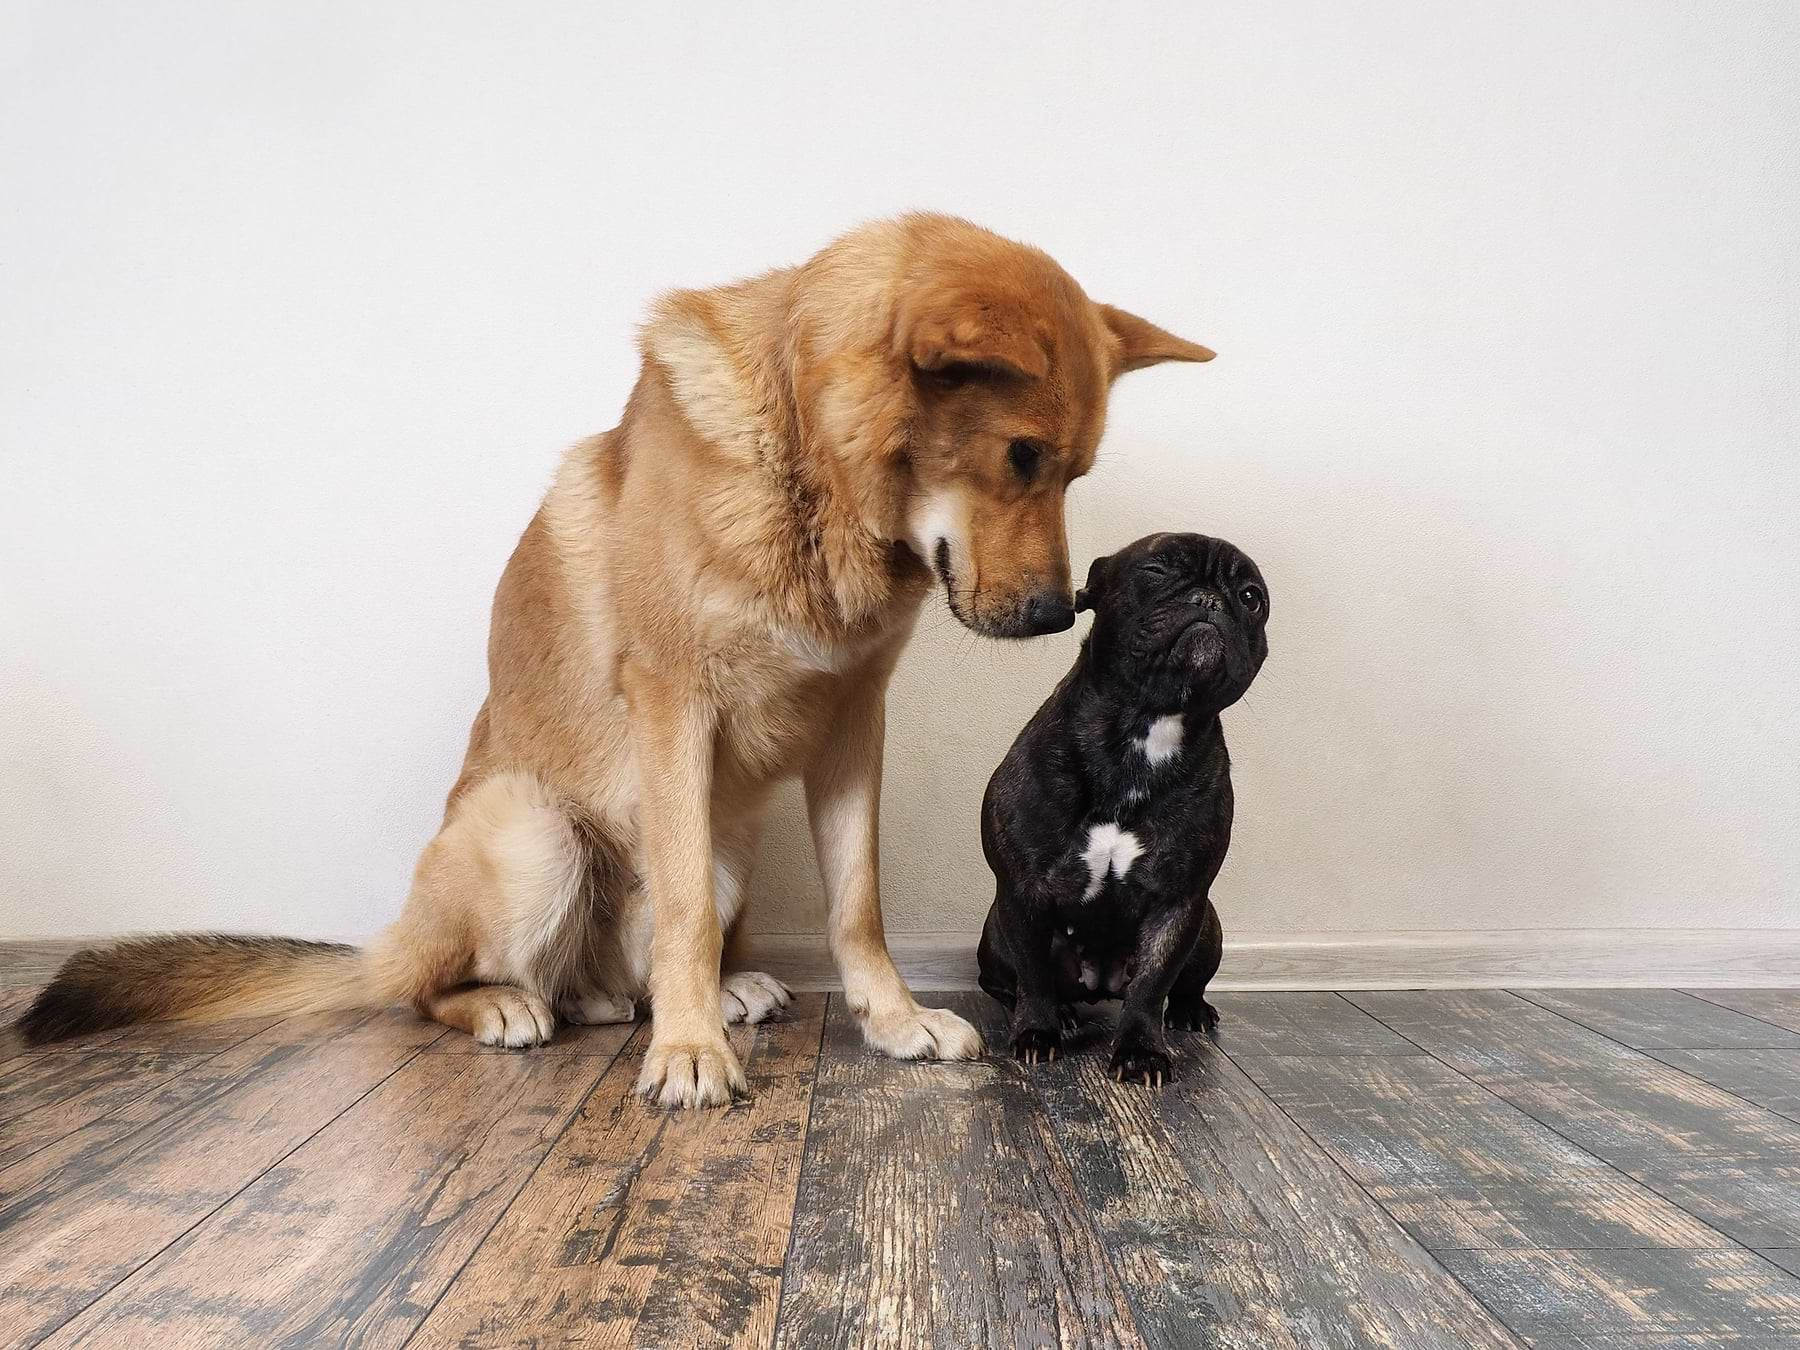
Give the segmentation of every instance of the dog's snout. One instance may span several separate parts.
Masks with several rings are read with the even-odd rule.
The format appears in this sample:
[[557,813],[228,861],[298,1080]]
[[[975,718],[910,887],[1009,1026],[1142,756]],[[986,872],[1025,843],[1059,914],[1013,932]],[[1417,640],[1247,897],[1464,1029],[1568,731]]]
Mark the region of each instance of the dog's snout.
[[1029,637],[1066,631],[1074,625],[1075,612],[1071,598],[1060,590],[1036,593],[1027,603],[1024,615],[1024,626]]

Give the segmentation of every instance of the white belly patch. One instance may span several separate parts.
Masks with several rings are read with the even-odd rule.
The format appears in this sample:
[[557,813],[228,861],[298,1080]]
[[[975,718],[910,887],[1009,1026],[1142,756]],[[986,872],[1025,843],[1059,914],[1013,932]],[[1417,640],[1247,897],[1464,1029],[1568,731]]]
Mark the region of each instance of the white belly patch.
[[1082,856],[1089,872],[1089,882],[1083,896],[1083,900],[1091,900],[1100,892],[1109,875],[1124,880],[1134,862],[1145,852],[1135,833],[1121,829],[1115,822],[1091,826]]

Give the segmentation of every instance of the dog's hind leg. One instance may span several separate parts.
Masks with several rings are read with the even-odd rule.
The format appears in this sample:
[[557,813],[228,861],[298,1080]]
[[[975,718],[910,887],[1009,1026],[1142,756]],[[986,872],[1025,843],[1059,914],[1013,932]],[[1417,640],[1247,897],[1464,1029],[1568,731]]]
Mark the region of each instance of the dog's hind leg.
[[577,828],[568,806],[532,775],[506,772],[481,782],[457,803],[447,824],[427,847],[416,869],[413,890],[398,922],[377,943],[379,958],[422,1013],[489,1044],[517,1047],[544,1043],[554,1033],[556,1001],[571,988],[593,938],[597,862],[590,840]]
[[986,993],[1000,1003],[1010,1012],[1017,1000],[1017,982],[1013,971],[1004,954],[998,931],[998,907],[991,906],[984,924],[977,951],[978,983]]
[[1201,934],[1196,946],[1170,992],[1165,1019],[1166,1026],[1175,1030],[1215,1032],[1220,1020],[1218,1011],[1205,997],[1206,987],[1216,974],[1222,959],[1222,924],[1209,898],[1205,903],[1207,912]]

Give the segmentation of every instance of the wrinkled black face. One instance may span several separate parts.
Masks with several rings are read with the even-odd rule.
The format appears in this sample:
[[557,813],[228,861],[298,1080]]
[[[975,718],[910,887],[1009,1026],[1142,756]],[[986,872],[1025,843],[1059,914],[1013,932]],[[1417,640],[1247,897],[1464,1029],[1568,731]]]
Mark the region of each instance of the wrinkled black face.
[[1267,655],[1266,624],[1269,611],[1268,588],[1255,564],[1233,544],[1202,535],[1161,533],[1147,537],[1091,564],[1087,584],[1076,597],[1076,609],[1093,609],[1097,617],[1089,639],[1098,668],[1108,679],[1122,681],[1140,690],[1145,703],[1171,707],[1202,703],[1217,711],[1235,702],[1247,690]]

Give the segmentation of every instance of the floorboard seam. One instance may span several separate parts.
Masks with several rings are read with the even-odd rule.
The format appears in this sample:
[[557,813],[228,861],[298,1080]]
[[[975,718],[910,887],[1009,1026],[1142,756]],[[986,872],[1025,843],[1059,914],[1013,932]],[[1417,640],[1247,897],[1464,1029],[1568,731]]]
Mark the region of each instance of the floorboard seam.
[[[1632,1171],[1617,1165],[1609,1160],[1599,1157],[1569,1137],[1549,1122],[1542,1120],[1526,1108],[1516,1103],[1512,1102],[1484,1084],[1479,1083],[1470,1077],[1469,1081],[1475,1082],[1478,1087],[1494,1096],[1554,1133],[1561,1137],[1573,1147],[1586,1154],[1610,1169],[1615,1171],[1628,1178],[1679,1211],[1687,1215],[1708,1228],[1726,1238],[1732,1245],[1728,1247],[1682,1248],[1663,1248],[1657,1250],[1715,1251],[1737,1250],[1747,1252],[1756,1257],[1759,1261],[1789,1277],[1794,1277],[1794,1273],[1779,1265],[1764,1254],[1764,1250],[1755,1248],[1731,1238],[1729,1234],[1724,1232],[1711,1220],[1697,1213],[1685,1205],[1660,1191],[1649,1179]],[[1645,1051],[1638,1050],[1634,1047],[1627,1046],[1616,1038],[1586,1026],[1575,1019],[1567,1016],[1556,1009],[1541,1008],[1553,1015],[1583,1027],[1635,1053],[1642,1054],[1660,1064],[1664,1062]],[[1752,1102],[1727,1089],[1718,1089],[1756,1109],[1768,1110],[1757,1103]],[[1501,990],[1511,996],[1520,998],[1531,1007],[1543,1007],[1531,1000],[1523,998],[1512,990]],[[1665,1066],[1705,1084],[1705,1080],[1673,1065]],[[1440,1057],[1421,1046],[1422,1049],[1454,1072],[1462,1073]],[[1582,1250],[1580,1249],[1562,1249],[1546,1248],[1541,1250],[1549,1251],[1562,1250]],[[1784,1120],[1788,1118],[1777,1112],[1771,1112]],[[1371,1016],[1376,1016],[1380,1020],[1378,1016],[1366,1009],[1361,1009]],[[1404,1034],[1391,1027],[1389,1028],[1404,1037]],[[1593,1250],[1607,1250],[1605,1249],[1589,1249]]]
[[[1440,1261],[1435,1251],[1425,1245],[1339,1160],[1337,1156],[1250,1075],[1231,1053],[1220,1047],[1221,1052],[1252,1088],[1267,1101],[1273,1110],[1289,1121],[1356,1190],[1367,1198],[1376,1211],[1384,1218],[1450,1282],[1463,1289],[1475,1306],[1482,1309],[1523,1347],[1530,1344],[1523,1334]],[[1347,1006],[1357,1008],[1349,1000],[1343,999]],[[1418,1047],[1422,1053],[1429,1054],[1423,1047]],[[1342,1000],[1343,994],[1332,991]],[[1409,1059],[1415,1056],[1394,1056]]]
[[[1132,1321],[1132,1331],[1141,1345],[1149,1346],[1155,1343],[1145,1334],[1143,1314],[1131,1282],[1123,1277],[1115,1264],[1107,1236],[1099,1228],[1077,1170],[1067,1153],[1056,1113],[1050,1109],[1040,1089],[1040,1079],[1034,1074],[1020,1074],[1034,1108],[1044,1123],[1059,1160],[1070,1178],[1072,1199],[1080,1206],[1080,1215],[1108,1273],[1126,1302]],[[1010,1047],[1001,1053],[1011,1055]]]
[[[1586,1156],[1591,1158],[1599,1165],[1631,1181],[1709,1229],[1720,1234],[1729,1245],[1698,1248],[1662,1248],[1657,1250],[1694,1250],[1703,1251],[1752,1250],[1720,1230],[1709,1220],[1693,1212],[1656,1189],[1642,1178],[1607,1159],[1598,1156],[1559,1130],[1552,1124],[1539,1118],[1526,1108],[1502,1095],[1486,1084],[1470,1076],[1432,1051],[1382,1019],[1373,1011],[1346,999],[1354,1007],[1379,1021],[1391,1031],[1419,1047],[1421,1051],[1476,1087],[1512,1109],[1517,1111],[1565,1141],[1571,1147]],[[1525,1340],[1525,1334],[1507,1320],[1503,1314],[1480,1297],[1479,1293],[1467,1285],[1463,1284],[1473,1298],[1497,1318],[1515,1335]],[[1505,993],[1532,1007],[1541,1006],[1521,997],[1510,990],[1501,990]],[[1756,1253],[1759,1259],[1771,1266],[1780,1269],[1773,1261]],[[1569,1248],[1540,1248],[1532,1250],[1550,1251],[1565,1250],[1585,1250]],[[1563,1015],[1551,1009],[1542,1009],[1560,1018]],[[1623,1046],[1623,1042],[1613,1042]],[[1607,1250],[1605,1249],[1584,1249],[1588,1250]],[[1605,1039],[1614,1040],[1611,1036]]]
[[364,1100],[422,1053],[431,1044],[441,1037],[441,1033],[417,1047],[384,1076],[327,1120],[257,1172],[228,1196],[85,1303],[68,1317],[45,1331],[39,1342],[48,1340],[100,1302],[150,1264],[194,1233],[270,1171]]
[[[1640,1055],[1681,1075],[1708,1086],[1733,1098],[1755,1110],[1767,1111],[1781,1119],[1788,1120],[1792,1119],[1782,1112],[1776,1111],[1730,1088],[1714,1083],[1689,1069],[1666,1062],[1653,1051],[1632,1046],[1612,1035],[1598,1028],[1591,1026],[1575,1017],[1560,1010],[1542,1005],[1514,990],[1507,989],[1499,991],[1520,999],[1530,1006],[1572,1023],[1608,1040],[1635,1054]],[[1667,1047],[1671,1049],[1707,1049],[1780,1048],[1773,1047],[1696,1046],[1698,1047]],[[1693,1215],[1703,1223],[1709,1222],[1699,1215]],[[1686,1212],[1686,1207],[1677,1205]]]
[[[210,1054],[202,1054],[170,1079],[145,1087],[143,1091],[114,1106],[105,1114],[109,1116],[115,1112],[126,1109],[155,1092],[170,1085],[187,1074],[197,1070],[235,1046],[231,1045],[220,1048]],[[38,1152],[55,1144],[96,1121],[74,1127],[43,1142],[0,1168],[0,1176],[4,1176],[5,1172],[31,1158]],[[150,1050],[133,1051],[113,1051],[105,1053],[143,1055],[166,1053]],[[5,1123],[24,1119],[33,1112],[28,1112],[12,1118]],[[21,1055],[16,1058],[27,1058],[32,1056]]]
[[403,1350],[412,1342],[508,1213],[513,1205],[553,1152],[558,1142],[579,1117],[582,1111],[622,1055],[645,1032],[648,1022],[639,1022],[632,1032],[601,1065],[593,1081],[546,1147],[542,1155],[527,1172],[514,1192],[499,1209],[494,1219],[399,1345],[396,1350]]
[[[1634,1046],[1601,1028],[1584,1021],[1574,1013],[1540,1002],[1528,990],[1507,988],[1500,991],[1521,999],[1534,1007],[1558,1016],[1637,1053],[1661,1059],[1656,1054],[1656,1049],[1691,1050],[1780,1049],[1784,1047],[1770,1047],[1735,1045],[1723,1045],[1715,1043],[1651,1048]],[[1746,1014],[1741,1014],[1776,1030],[1789,1030]],[[1738,1011],[1701,999],[1695,1000],[1731,1013]],[[1677,993],[1686,993],[1679,990],[1671,990]]]
[[[1800,1034],[1794,1028],[1742,1010],[1706,997],[1703,992],[1697,993],[1689,989],[1678,989],[1674,991],[1704,1004],[1740,1015],[1776,1030],[1780,1030],[1790,1034]],[[1686,1048],[1782,1048],[1780,1047],[1682,1047]]]
[[822,998],[819,1041],[816,1050],[799,1162],[797,1170],[794,1207],[790,1217],[790,1229],[782,1260],[780,1282],[774,1314],[771,1324],[771,1347],[778,1341],[788,1288],[788,1278],[799,1227],[801,1192],[806,1180],[806,1166],[812,1150],[812,1128],[820,1084],[820,1073],[824,1063],[826,1038],[833,1002],[839,995],[827,991]]
[[[1653,1050],[1639,1051],[1674,1071],[1708,1085],[1721,1092],[1796,1124],[1800,1124],[1800,1114],[1793,1114],[1752,1100],[1733,1089],[1713,1081],[1690,1067],[1671,1063]],[[1773,1049],[1781,1052],[1781,1047],[1669,1047],[1673,1049]],[[1800,1054],[1800,1050],[1791,1050],[1784,1053]]]

